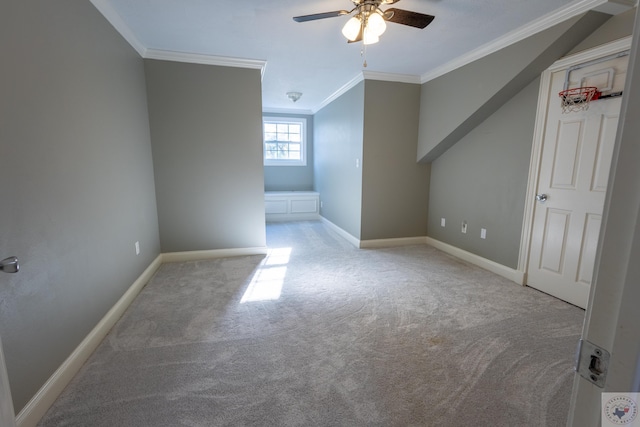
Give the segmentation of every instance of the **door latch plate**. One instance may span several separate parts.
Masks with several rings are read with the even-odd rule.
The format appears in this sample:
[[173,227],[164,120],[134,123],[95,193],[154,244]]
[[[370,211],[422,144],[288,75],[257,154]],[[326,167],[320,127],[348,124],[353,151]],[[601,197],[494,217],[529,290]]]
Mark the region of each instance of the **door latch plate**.
[[575,361],[575,371],[579,373],[582,377],[593,383],[600,388],[604,387],[610,359],[610,353],[606,350],[586,340],[581,339],[578,344]]

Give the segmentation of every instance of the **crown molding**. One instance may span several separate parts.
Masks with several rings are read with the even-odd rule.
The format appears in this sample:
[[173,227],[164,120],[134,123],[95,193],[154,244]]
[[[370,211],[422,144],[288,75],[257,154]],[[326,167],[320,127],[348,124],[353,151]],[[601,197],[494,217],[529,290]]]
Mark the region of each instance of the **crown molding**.
[[395,82],[418,84],[421,84],[420,76],[390,73],[367,71],[362,71],[328,97],[312,111],[313,115],[362,81],[367,80],[373,80]]
[[107,0],[90,0],[94,6],[116,30],[138,53],[142,57],[144,57],[147,49],[139,39],[138,39],[130,28]]
[[227,57],[171,51],[147,48],[136,36],[122,18],[112,6],[108,0],[90,0],[94,6],[116,30],[138,53],[142,58],[172,61],[178,62],[202,64],[254,69],[260,69],[263,78],[267,62],[264,60],[257,60]]
[[364,80],[373,80],[395,82],[408,83],[417,84],[421,84],[421,80],[420,76],[414,75],[410,75],[390,73],[367,71],[362,72]]
[[420,82],[425,83],[445,74],[504,48],[569,19],[594,9],[597,9],[608,2],[608,0],[579,0],[571,3],[566,6],[548,14],[499,38],[447,63],[433,70],[422,75]]
[[329,104],[354,87],[359,83],[364,80],[364,76],[362,72],[360,72],[336,91],[319,104],[319,106],[312,110],[314,114]]
[[165,60],[178,62],[233,67],[242,68],[257,69],[261,70],[261,74],[263,77],[267,62],[268,61],[248,59],[227,57],[171,51],[155,49],[147,49],[143,58],[148,59]]
[[[407,75],[369,71],[362,71],[342,86],[312,110],[280,109],[269,109],[264,111],[298,114],[314,114],[342,95],[365,79],[372,80],[422,84],[495,52],[573,17],[592,10],[615,15],[636,6],[637,0],[577,0],[567,5],[499,38],[420,76]],[[108,0],[90,0],[94,6],[121,35],[138,53],[142,58],[209,65],[256,69],[260,69],[263,78],[268,61],[188,53],[147,48],[136,36],[130,28],[112,6]]]
[[303,115],[310,116],[314,114],[314,110],[305,109],[283,108],[263,108],[263,114],[282,114]]

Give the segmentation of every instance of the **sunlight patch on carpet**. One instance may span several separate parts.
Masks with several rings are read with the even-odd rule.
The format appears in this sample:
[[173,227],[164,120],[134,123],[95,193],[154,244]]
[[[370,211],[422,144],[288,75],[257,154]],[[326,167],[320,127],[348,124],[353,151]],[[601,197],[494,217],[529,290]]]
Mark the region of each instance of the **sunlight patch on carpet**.
[[284,280],[287,270],[287,265],[289,262],[292,248],[278,248],[269,250],[267,255],[258,267],[251,281],[240,302],[241,303],[274,300],[278,300],[280,297]]

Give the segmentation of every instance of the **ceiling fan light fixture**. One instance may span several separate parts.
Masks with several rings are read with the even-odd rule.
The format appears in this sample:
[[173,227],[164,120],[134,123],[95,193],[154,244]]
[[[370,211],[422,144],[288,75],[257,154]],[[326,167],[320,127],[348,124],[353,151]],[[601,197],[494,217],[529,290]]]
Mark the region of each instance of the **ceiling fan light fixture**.
[[379,42],[379,36],[372,31],[368,25],[364,30],[363,37],[363,44],[366,45],[374,44],[378,42]]
[[[349,42],[357,42],[362,41],[364,45],[374,44],[378,42],[380,37],[386,30],[387,22],[395,23],[422,29],[428,25],[434,20],[434,16],[411,11],[393,8],[385,10],[380,9],[380,5],[391,5],[396,3],[401,0],[350,0],[355,6],[351,11],[343,10],[338,10],[327,12],[308,15],[297,16],[292,19],[297,22],[303,22],[335,17],[350,15],[355,11],[355,15],[346,22],[342,29],[342,33]],[[366,68],[366,60],[364,65]]]
[[355,17],[350,18],[344,26],[342,30],[342,34],[350,41],[355,41],[360,31],[361,27],[361,21],[357,16],[353,16]]
[[367,21],[367,29],[378,37],[384,33],[386,29],[386,23],[384,19],[380,14],[376,13],[372,13],[369,17]]

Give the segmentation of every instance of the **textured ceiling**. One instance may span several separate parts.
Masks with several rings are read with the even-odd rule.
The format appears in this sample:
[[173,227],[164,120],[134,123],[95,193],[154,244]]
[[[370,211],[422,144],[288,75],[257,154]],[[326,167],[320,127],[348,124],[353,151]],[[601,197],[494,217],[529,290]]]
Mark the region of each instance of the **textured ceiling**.
[[[208,0],[93,0],[101,12],[110,11],[111,22],[115,15],[121,25],[115,27],[127,33],[146,49],[266,61],[263,77],[263,108],[270,111],[300,110],[304,112],[313,112],[342,87],[362,75],[362,71],[410,76],[405,81],[423,82],[430,75],[472,53],[517,36],[523,27],[537,28],[541,22],[547,25],[555,19],[564,19],[607,1],[599,0],[401,0],[392,7],[435,15],[433,23],[422,30],[397,24],[390,23],[377,44],[366,46],[367,67],[363,69],[362,43],[347,44],[340,30],[349,17],[344,16],[302,23],[293,22],[293,16],[352,8],[351,0],[240,0],[230,1]],[[295,105],[286,96],[287,91],[303,92],[302,98]]]

